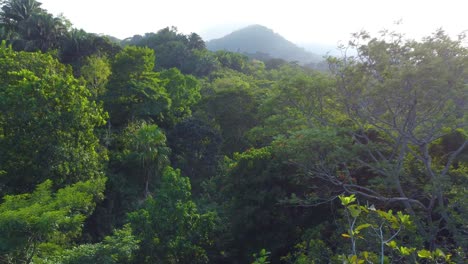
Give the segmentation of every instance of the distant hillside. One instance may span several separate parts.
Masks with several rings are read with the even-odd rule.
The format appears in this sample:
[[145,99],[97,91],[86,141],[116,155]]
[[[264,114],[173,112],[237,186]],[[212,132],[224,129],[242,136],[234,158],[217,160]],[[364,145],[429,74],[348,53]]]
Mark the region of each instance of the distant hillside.
[[299,46],[304,48],[307,51],[317,54],[334,56],[338,57],[342,56],[342,52],[341,51],[338,47],[338,45],[334,45],[315,43],[298,43]]
[[222,50],[226,50],[234,52],[244,53],[253,57],[262,59],[275,58],[280,58],[289,61],[297,61],[302,64],[316,63],[322,60],[321,56],[308,52],[289,41],[269,28],[259,25],[252,25],[233,32],[221,38],[212,40],[206,43],[208,49],[213,51]]

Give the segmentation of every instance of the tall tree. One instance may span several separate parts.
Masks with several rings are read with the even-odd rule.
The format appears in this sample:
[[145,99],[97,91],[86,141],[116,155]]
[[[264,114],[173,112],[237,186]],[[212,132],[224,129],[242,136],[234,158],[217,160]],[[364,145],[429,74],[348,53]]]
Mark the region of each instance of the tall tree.
[[6,35],[7,39],[13,46],[17,50],[35,51],[39,50],[44,52],[54,48],[58,48],[62,39],[64,38],[67,32],[67,21],[62,17],[55,17],[44,10],[40,8],[41,4],[34,0],[10,0],[4,5],[0,14],[0,23],[7,33]]
[[206,47],[205,43],[201,37],[197,34],[195,33],[191,33],[188,37],[188,47],[191,49],[195,49],[202,50],[206,49]]
[[144,177],[144,185],[145,183],[144,194],[146,198],[150,195],[150,182],[155,180],[159,173],[169,162],[170,149],[166,145],[166,137],[163,132],[159,129],[157,125],[151,125],[144,123],[133,131],[129,144],[133,151],[131,154],[140,162],[143,169]]
[[60,59],[62,63],[71,64],[74,68],[74,72],[76,75],[80,75],[80,66],[86,65],[86,58],[93,56],[102,57],[114,57],[122,48],[117,44],[113,42],[106,36],[102,36],[92,33],[88,33],[81,29],[77,29],[73,28],[73,29],[68,30],[67,34],[61,39],[59,53]]
[[205,76],[209,74],[217,68],[218,64],[214,57],[206,50],[204,41],[197,34],[193,33],[189,35],[185,35],[178,32],[177,28],[173,27],[167,27],[160,30],[156,33],[147,33],[143,36],[137,35],[122,42],[125,45],[133,45],[151,48],[158,55],[155,65],[155,70],[160,70],[173,68],[177,68],[185,74],[193,74],[199,76]]
[[198,81],[195,77],[188,75],[183,75],[177,68],[171,68],[171,69],[163,71],[160,74],[163,84],[171,99],[171,108],[167,112],[166,117],[168,126],[171,126],[192,115],[192,107],[201,99],[200,90],[200,85]]
[[1,193],[30,191],[35,185],[47,179],[52,179],[59,184],[65,184],[100,176],[102,172],[102,162],[105,158],[105,154],[99,151],[98,141],[94,133],[95,126],[102,126],[105,122],[106,115],[101,107],[93,101],[89,100],[90,92],[76,80],[71,73],[71,69],[61,64],[50,55],[38,53],[16,52],[6,47],[4,43],[0,48],[0,120],[0,157],[1,169],[7,172],[0,178]]
[[333,79],[326,75],[316,72],[309,71],[289,65],[284,65],[277,71],[277,75],[278,80],[274,82],[268,96],[262,103],[259,112],[262,122],[261,124],[250,131],[248,135],[250,140],[260,144],[269,144],[273,139],[279,135],[287,135],[302,129],[321,126],[337,119],[339,115],[336,109],[334,99],[335,93]]
[[106,86],[108,82],[111,71],[110,65],[107,58],[99,57],[94,55],[86,58],[85,63],[81,69],[81,75],[86,81],[87,86],[95,99],[104,95]]
[[221,150],[222,139],[220,134],[217,130],[201,120],[193,118],[188,118],[175,125],[175,126],[168,134],[169,145],[172,150],[171,160],[174,167],[181,169],[182,173],[190,178],[194,194],[199,194],[201,187],[201,182],[210,178],[216,175],[217,169],[220,161],[222,157],[220,152]]
[[132,46],[127,46],[121,52],[116,55],[112,65],[112,74],[109,81],[107,92],[104,99],[105,105],[110,114],[111,122],[112,126],[123,127],[129,122],[136,119],[153,120],[164,120],[164,112],[170,108],[171,101],[167,92],[160,82],[159,74],[153,72],[155,57],[154,53],[151,49]]
[[141,242],[135,263],[208,263],[207,249],[211,246],[215,215],[212,213],[199,213],[195,204],[191,199],[190,183],[188,178],[180,176],[180,170],[175,170],[167,166],[162,173],[161,183],[154,196],[146,200],[143,208],[129,214],[129,220],[135,235]]
[[211,83],[212,89],[211,94],[207,94],[201,102],[199,106],[213,123],[219,126],[223,140],[223,145],[222,149],[225,154],[229,154],[247,149],[249,144],[245,134],[259,122],[256,117],[259,103],[257,97],[254,93],[254,88],[239,76],[228,76],[230,77],[218,78]]
[[22,21],[29,19],[32,15],[44,12],[44,10],[40,7],[42,4],[34,0],[9,0],[1,3],[2,5],[2,10],[0,13],[0,21],[2,26],[6,27],[7,30],[12,31],[16,31],[18,24]]
[[[468,49],[462,45],[462,40],[452,40],[442,31],[438,31],[433,35],[420,41],[405,41],[401,35],[387,32],[380,38],[372,38],[365,32],[356,34],[351,46],[357,51],[357,55],[340,59],[331,59],[331,68],[337,81],[338,95],[337,101],[347,115],[350,134],[354,140],[354,148],[358,149],[353,165],[342,164],[334,170],[317,170],[312,173],[337,184],[349,193],[358,194],[365,198],[402,206],[415,217],[420,212],[426,217],[417,217],[420,232],[433,249],[441,240],[441,228],[449,231],[448,237],[460,237],[463,232],[458,227],[457,216],[467,208],[460,207],[458,212],[450,210],[459,195],[466,195],[465,191],[456,189],[457,185],[466,183],[466,177],[459,177],[453,165],[456,158],[468,145],[467,134],[467,107]],[[459,131],[463,139],[443,158],[432,155],[429,149],[441,139]],[[376,176],[373,182],[381,184],[363,186],[359,173],[365,171]],[[357,181],[353,181],[343,184],[338,177],[341,172],[346,178],[355,175]],[[455,239],[455,245],[464,241]]]

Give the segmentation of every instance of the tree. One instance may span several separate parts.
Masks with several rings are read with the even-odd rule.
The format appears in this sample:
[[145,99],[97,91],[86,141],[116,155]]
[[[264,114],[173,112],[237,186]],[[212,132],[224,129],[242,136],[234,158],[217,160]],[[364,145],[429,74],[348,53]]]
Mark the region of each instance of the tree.
[[129,144],[133,151],[131,153],[136,159],[140,161],[144,174],[145,191],[144,192],[146,199],[150,193],[150,181],[156,179],[159,173],[169,162],[170,149],[166,145],[166,137],[163,132],[159,129],[157,125],[150,125],[142,122],[142,125],[138,127],[133,132]]
[[242,153],[235,153],[233,160],[226,160],[225,171],[207,182],[205,187],[212,187],[205,193],[211,197],[210,203],[216,202],[220,205],[219,212],[223,225],[217,227],[221,230],[218,241],[224,251],[223,262],[246,263],[251,259],[252,254],[259,251],[263,248],[267,248],[271,253],[273,263],[278,263],[281,256],[285,255],[293,244],[302,234],[305,223],[312,225],[322,220],[321,208],[305,209],[295,206],[285,206],[284,202],[293,194],[301,195],[307,187],[295,183],[296,169],[275,153],[271,147],[256,149],[250,149]]
[[80,75],[79,68],[86,64],[86,58],[91,57],[114,57],[122,48],[117,43],[113,43],[107,36],[102,36],[92,33],[88,33],[81,29],[71,28],[61,40],[59,44],[59,56],[62,63],[71,64],[74,68],[75,75]]
[[112,74],[109,81],[107,92],[104,98],[106,109],[109,111],[112,125],[120,127],[135,119],[141,119],[151,121],[164,119],[163,115],[170,107],[171,101],[167,92],[162,85],[158,74],[153,72],[155,57],[154,53],[151,49],[132,46],[127,46],[121,52],[117,54],[112,65]]
[[133,212],[128,215],[129,221],[134,231],[134,235],[141,241],[140,248],[136,255],[137,257],[135,263],[208,263],[207,249],[212,243],[211,231],[214,227],[214,222],[215,214],[211,213],[199,214],[197,208],[191,199],[190,183],[188,178],[180,176],[180,171],[172,169],[171,167],[166,167],[163,172],[160,186],[156,192],[153,198],[147,199],[142,209]]
[[7,33],[7,39],[13,46],[17,50],[37,51],[38,50],[45,52],[53,48],[57,48],[67,32],[67,23],[63,17],[55,17],[40,8],[41,4],[34,0],[12,0],[5,3],[0,14],[0,23]]
[[108,61],[104,56],[104,58],[96,56],[91,56],[86,58],[85,63],[81,69],[81,75],[86,81],[87,87],[92,92],[93,98],[97,98],[105,94],[105,88],[108,82],[109,77],[111,74],[111,69]]
[[54,254],[47,255],[42,258],[38,257],[34,258],[34,263],[43,264],[53,264],[57,263],[68,264],[95,263],[104,264],[131,263],[134,257],[134,253],[138,248],[138,244],[139,242],[132,233],[132,230],[129,225],[125,225],[122,229],[116,230],[114,232],[111,236],[106,236],[102,242],[91,244],[82,244],[69,249],[60,250]]
[[171,107],[166,115],[169,125],[171,126],[190,116],[192,112],[191,109],[201,98],[200,91],[200,85],[195,77],[188,75],[183,75],[177,68],[171,68],[171,69],[160,72],[160,77],[163,81],[163,85],[168,93],[172,102]]
[[207,117],[213,121],[213,123],[219,126],[223,140],[223,145],[222,149],[223,153],[228,154],[245,150],[249,146],[245,134],[258,123],[256,116],[259,103],[253,89],[250,84],[238,76],[228,76],[230,77],[218,78],[213,81],[211,94],[206,93],[206,95],[200,103],[199,108],[203,110]]
[[199,35],[195,33],[191,33],[188,37],[188,45],[189,49],[205,50],[206,48],[205,42],[203,40]]
[[193,118],[189,118],[177,124],[168,134],[168,141],[172,151],[172,155],[171,160],[174,167],[181,169],[182,174],[190,178],[194,194],[199,194],[201,182],[216,175],[218,164],[222,157],[220,152],[221,150],[222,139],[220,133],[201,120]]
[[248,62],[248,57],[244,55],[236,53],[225,51],[220,50],[215,53],[219,62],[220,62],[223,67],[226,67],[232,69],[236,71],[242,72]]
[[61,40],[65,37],[67,30],[66,26],[60,17],[53,17],[51,14],[43,13],[32,15],[29,19],[18,24],[18,29],[21,35],[21,38],[13,43],[14,48],[18,50],[35,51],[40,51],[45,52],[59,47]]
[[46,179],[53,179],[57,184],[62,185],[102,176],[102,162],[106,158],[105,153],[99,151],[98,140],[94,134],[95,127],[103,125],[106,115],[101,107],[95,102],[89,100],[90,92],[72,76],[71,69],[61,64],[50,55],[38,53],[15,52],[3,44],[0,48],[0,118],[0,159],[1,169],[7,172],[0,179],[1,193],[28,192],[36,185]]
[[306,128],[315,128],[329,123],[336,120],[339,115],[334,104],[334,85],[333,81],[330,77],[320,73],[307,71],[298,67],[284,66],[278,70],[278,81],[275,81],[269,94],[262,103],[259,112],[262,122],[260,125],[254,128],[249,132],[248,136],[251,141],[261,144],[269,144],[273,139],[279,135],[287,135]]
[[190,59],[187,63],[185,67],[185,71],[198,77],[208,76],[212,73],[219,69],[220,64],[215,55],[215,54],[207,50],[192,50],[192,55]]
[[158,59],[155,64],[157,70],[174,68],[182,69],[185,62],[190,55],[189,42],[187,36],[179,33],[176,27],[167,27],[160,30],[156,33],[148,33],[143,36],[135,36],[127,42],[131,45],[134,45],[142,47],[147,47],[153,50],[158,55]]
[[[415,217],[420,233],[430,245],[430,249],[434,249],[441,240],[448,248],[452,242],[447,241],[454,238],[452,246],[463,242],[457,238],[461,236],[460,224],[456,220],[458,215],[467,209],[457,206],[459,212],[449,211],[459,195],[466,195],[465,191],[455,189],[458,184],[466,184],[466,177],[460,177],[453,163],[456,158],[468,145],[466,132],[467,126],[467,72],[468,50],[462,46],[461,40],[452,40],[441,31],[437,31],[434,35],[426,38],[421,42],[404,40],[400,34],[384,32],[381,38],[372,38],[365,32],[356,35],[350,46],[357,51],[357,55],[340,59],[331,59],[331,68],[337,82],[338,102],[348,119],[349,135],[353,137],[354,147],[357,151],[351,163],[344,163],[333,170],[324,171],[316,166],[310,173],[344,188],[347,193],[355,194],[367,199],[403,206],[412,216],[421,213],[426,217]],[[430,148],[441,139],[459,131],[464,139],[444,158],[431,155]],[[345,185],[338,179],[341,172],[346,179],[357,179]],[[363,172],[374,176],[373,184],[365,184],[370,179],[364,179]],[[441,229],[449,231],[442,235]]]
[[5,28],[9,33],[10,37],[17,29],[18,23],[26,20],[30,18],[34,14],[41,13],[45,11],[40,7],[42,4],[34,0],[10,0],[2,2],[2,10],[0,13],[0,20],[1,26]]
[[38,185],[36,189],[33,193],[7,196],[3,197],[3,202],[0,206],[0,254],[7,263],[31,263],[33,257],[55,244],[58,246],[64,246],[74,238],[80,235],[83,223],[87,216],[91,214],[95,207],[95,203],[103,198],[103,193],[105,186],[105,178],[100,178],[92,181],[82,182],[60,189],[55,193],[52,192],[52,181],[48,180]]
[[146,33],[144,36],[138,35],[123,41],[123,45],[135,45],[141,47],[147,47],[155,51],[158,57],[155,63],[155,69],[159,71],[161,70],[175,68],[179,69],[183,74],[192,74],[198,76],[205,76],[209,74],[217,68],[218,64],[217,60],[211,53],[206,50],[204,41],[197,34],[193,33],[189,35],[185,35],[178,32],[177,28],[173,27],[167,27],[160,30],[156,33]]

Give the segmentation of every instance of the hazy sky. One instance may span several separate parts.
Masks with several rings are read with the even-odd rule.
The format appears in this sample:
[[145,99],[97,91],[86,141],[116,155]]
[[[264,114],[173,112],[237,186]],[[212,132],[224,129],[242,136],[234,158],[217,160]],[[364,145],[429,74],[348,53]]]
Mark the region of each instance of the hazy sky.
[[406,33],[409,37],[418,39],[431,33],[442,26],[449,34],[457,35],[468,28],[468,0],[345,0],[286,0],[282,1],[270,0],[140,0],[37,0],[43,3],[43,8],[54,14],[63,13],[75,26],[90,32],[107,34],[120,38],[156,31],[167,26],[175,26],[183,33],[196,32],[206,39],[220,37],[226,33],[250,24],[260,24],[268,27],[292,41],[298,43],[314,42],[332,44],[348,40],[351,33],[364,29],[374,32],[384,28],[395,28],[394,22],[401,20],[403,25],[398,26],[400,32]]

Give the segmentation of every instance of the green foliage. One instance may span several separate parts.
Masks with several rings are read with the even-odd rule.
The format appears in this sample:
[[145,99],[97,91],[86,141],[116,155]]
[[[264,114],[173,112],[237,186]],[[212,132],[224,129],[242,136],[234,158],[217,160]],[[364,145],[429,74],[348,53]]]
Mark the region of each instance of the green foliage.
[[222,157],[220,153],[221,149],[222,139],[220,133],[206,123],[198,119],[193,118],[189,118],[177,124],[168,134],[168,139],[169,145],[172,150],[172,155],[171,160],[174,167],[181,169],[182,174],[190,178],[193,190],[195,195],[199,194],[201,182],[215,176],[218,168],[218,165]]
[[[295,164],[304,172],[306,177],[317,178],[318,181],[327,180],[328,175],[332,175],[333,179],[341,183],[355,181],[343,169],[342,164],[346,164],[352,157],[353,153],[352,148],[352,140],[346,136],[346,131],[331,127],[319,127],[306,129],[291,133],[291,135],[287,137],[278,136],[272,144],[278,154]],[[329,198],[330,193],[321,192],[318,188],[313,191],[319,196],[322,194]]]
[[109,111],[112,125],[120,127],[135,119],[154,120],[159,120],[163,119],[163,113],[170,109],[171,101],[167,92],[162,85],[158,74],[153,72],[155,57],[154,53],[151,49],[132,46],[127,46],[121,52],[116,55],[112,65],[112,73],[108,85],[107,93],[104,98],[106,109]]
[[[108,37],[86,32],[81,29],[76,29],[74,28],[69,30],[61,42],[59,49],[59,55],[61,62],[73,65],[75,73],[79,73],[82,66],[90,63],[88,57],[113,57],[121,50],[120,46],[112,42]],[[91,65],[95,63],[97,62],[92,62]]]
[[94,134],[95,127],[103,125],[106,115],[100,106],[96,102],[89,100],[90,92],[71,75],[70,68],[65,67],[49,55],[37,53],[15,52],[3,45],[0,49],[0,108],[0,161],[2,169],[7,172],[0,180],[4,192],[17,191],[21,192],[31,190],[36,184],[49,178],[62,185],[100,176],[102,172],[102,162],[105,158],[105,154],[99,152],[98,141]]
[[155,70],[160,70],[173,68],[177,68],[185,74],[193,74],[197,76],[207,76],[218,67],[219,63],[211,54],[206,51],[204,42],[195,32],[187,36],[178,32],[177,28],[173,27],[168,27],[158,31],[157,33],[147,33],[143,36],[137,35],[129,39],[123,41],[123,45],[135,45],[141,47],[147,47],[153,50],[158,56],[155,66]]
[[228,52],[224,50],[220,50],[215,52],[216,55],[218,60],[223,67],[226,67],[239,72],[243,72],[245,68],[248,61],[248,57],[237,53],[229,52]]
[[452,255],[450,254],[446,254],[440,249],[438,248],[433,251],[425,250],[425,249],[417,251],[417,254],[419,258],[424,259],[428,261],[428,263],[449,263],[447,264],[456,263],[451,260]]
[[192,74],[198,77],[208,76],[220,68],[220,64],[216,57],[216,55],[206,50],[192,50],[192,59],[187,63],[188,73]]
[[287,135],[306,128],[316,128],[334,122],[340,115],[336,110],[334,99],[335,98],[333,81],[327,75],[306,71],[298,67],[294,67],[287,65],[274,72],[276,72],[278,80],[274,82],[266,100],[262,102],[259,113],[262,121],[260,125],[252,129],[248,135],[249,139],[265,144],[269,144],[277,135]]
[[268,257],[270,254],[270,252],[268,252],[264,249],[263,249],[257,254],[256,252],[253,256],[255,259],[253,263],[251,264],[269,264]]
[[[404,40],[402,35],[391,32],[383,32],[380,38],[372,38],[365,32],[357,33],[351,45],[359,54],[346,59],[334,59],[330,60],[332,71],[337,81],[338,103],[346,114],[348,119],[357,129],[351,134],[361,149],[356,160],[365,170],[373,172],[376,176],[371,182],[373,186],[364,192],[368,197],[376,197],[368,191],[391,193],[390,195],[376,195],[399,198],[388,200],[398,203],[414,216],[418,210],[424,211],[423,215],[433,215],[429,218],[421,217],[415,218],[419,234],[433,244],[434,238],[440,235],[439,228],[443,229],[448,228],[453,235],[459,237],[461,230],[455,226],[461,226],[457,219],[447,212],[453,200],[446,196],[461,178],[450,177],[454,162],[463,151],[468,143],[466,136],[453,145],[450,154],[439,156],[431,155],[430,148],[440,140],[454,134],[459,130],[466,130],[466,85],[468,50],[462,43],[463,39],[451,40],[443,31],[439,30],[421,42]],[[453,240],[454,246],[463,241]],[[441,227],[440,222],[447,223]]]
[[213,81],[214,94],[205,97],[201,102],[199,106],[210,121],[219,126],[223,140],[223,145],[222,149],[224,154],[232,153],[245,150],[249,145],[245,136],[248,131],[257,124],[256,114],[259,102],[250,88],[250,84],[241,79],[240,77],[235,76],[226,78],[219,78]]
[[[355,34],[349,48],[357,53],[341,58],[329,58],[330,74],[321,74],[254,50],[246,55],[225,51],[209,52],[198,34],[183,35],[173,27],[121,41],[72,28],[68,19],[51,15],[35,0],[0,0],[0,39],[5,40],[0,49],[0,194],[7,194],[0,206],[0,263],[188,263],[321,263],[461,263],[465,258],[467,225],[468,143],[466,105],[468,53],[463,36],[454,41],[440,30],[421,41],[406,40],[401,34],[385,31],[376,39],[364,32]],[[271,40],[265,48],[290,57],[302,53],[266,28],[255,26],[227,37],[233,39],[247,35],[250,47],[257,44],[252,36]],[[102,101],[109,115],[95,102]],[[104,170],[109,179],[105,191]],[[191,200],[192,185],[196,200]],[[51,181],[57,184],[57,190],[52,188]]]
[[302,229],[304,223],[315,223],[319,221],[320,210],[314,210],[306,211],[299,208],[283,206],[280,201],[294,192],[303,193],[302,186],[297,186],[292,177],[296,172],[277,157],[270,147],[258,149],[250,149],[242,153],[234,154],[234,160],[227,163],[227,175],[217,179],[217,184],[214,190],[213,197],[219,197],[222,208],[221,212],[227,229],[223,235],[228,242],[225,254],[236,263],[245,263],[251,260],[251,254],[259,251],[263,248],[268,248],[272,253],[271,258],[273,262],[278,261],[281,255],[287,253],[287,249],[293,246],[294,241],[300,237]]
[[145,73],[152,72],[154,67],[155,59],[155,54],[151,49],[132,46],[127,46],[120,52],[116,56],[113,62],[112,69],[113,75],[115,75],[112,77],[120,81],[127,81],[130,79],[137,79]]
[[130,134],[129,142],[128,143],[131,151],[129,154],[138,161],[143,169],[145,188],[145,198],[150,194],[150,181],[154,181],[159,173],[169,162],[170,149],[166,145],[166,135],[159,129],[157,125],[151,125],[143,123],[139,126],[129,126],[127,129]]
[[294,247],[294,252],[290,253],[286,256],[281,259],[285,260],[287,263],[302,264],[330,263],[332,252],[322,240],[316,239],[312,239],[301,242]]
[[41,8],[42,4],[34,0],[10,0],[3,1],[0,13],[0,36],[2,40],[6,40],[15,50],[34,51],[40,51],[44,52],[54,50],[58,50],[60,61],[74,66],[75,73],[79,72],[79,66],[82,62],[82,58],[95,54],[102,56],[105,55],[114,55],[120,48],[106,37],[95,34],[88,33],[82,30],[71,28],[71,22],[61,15],[56,17]]
[[0,13],[0,27],[4,29],[6,38],[10,44],[12,44],[15,50],[37,51],[39,50],[44,52],[58,47],[61,40],[65,37],[67,30],[67,21],[61,17],[55,17],[39,7],[42,4],[34,0],[11,0],[5,2]]
[[9,259],[14,263],[18,263],[23,262],[30,263],[32,258],[37,254],[41,254],[41,246],[45,243],[51,243],[59,246],[65,245],[73,239],[80,235],[84,220],[93,212],[96,202],[103,199],[103,193],[105,186],[105,178],[84,182],[79,182],[73,185],[60,189],[54,193],[52,191],[52,181],[48,180],[43,183],[39,184],[34,192],[30,194],[10,195],[3,197],[3,202],[0,206],[0,253],[5,259]]
[[191,109],[201,98],[200,91],[200,84],[195,77],[188,75],[183,75],[177,68],[171,68],[171,69],[160,72],[160,77],[163,81],[163,85],[167,91],[171,100],[171,107],[166,116],[167,122],[173,125],[190,116],[192,112]]
[[105,88],[108,82],[109,77],[111,74],[111,69],[109,63],[107,59],[96,56],[91,56],[86,58],[85,63],[81,69],[81,75],[84,79],[88,88],[91,92],[94,98],[97,98],[105,94]]
[[[434,261],[437,263],[451,263],[451,254],[444,254],[442,250],[437,249],[432,252],[426,249],[418,250],[414,247],[402,246],[403,240],[396,240],[400,237],[404,237],[401,233],[406,229],[412,229],[413,225],[410,216],[399,211],[395,214],[390,210],[386,211],[377,209],[373,206],[362,206],[358,204],[354,195],[346,196],[340,194],[339,198],[345,209],[346,214],[348,218],[349,228],[347,233],[342,234],[342,237],[350,239],[353,246],[353,253],[346,258],[353,258],[353,261],[368,261],[368,257],[371,252],[366,251],[358,252],[356,248],[356,239],[363,239],[368,242],[372,237],[376,238],[376,242],[380,245],[379,262],[383,264],[389,261],[415,261],[415,252],[419,258]],[[385,246],[389,247],[396,255],[384,250]],[[371,230],[374,232],[362,232]],[[363,221],[365,222],[359,225]]]
[[112,236],[108,236],[104,238],[103,242],[92,244],[84,244],[65,250],[56,252],[55,255],[49,256],[42,258],[38,257],[34,258],[34,263],[43,264],[53,264],[57,263],[66,264],[77,264],[86,263],[95,264],[93,263],[106,264],[131,263],[133,258],[133,254],[138,248],[139,241],[132,235],[132,231],[129,225],[125,225],[121,230],[116,230]]
[[347,206],[356,201],[356,198],[354,194],[353,194],[349,196],[339,196],[339,198],[343,206]]
[[142,209],[133,212],[128,215],[129,220],[135,235],[141,242],[140,247],[136,254],[136,263],[208,263],[208,258],[206,249],[212,243],[211,232],[214,222],[215,214],[211,213],[199,214],[197,208],[191,199],[189,178],[181,177],[179,170],[175,170],[167,166],[162,175],[161,184],[152,198],[147,199],[144,204]]

